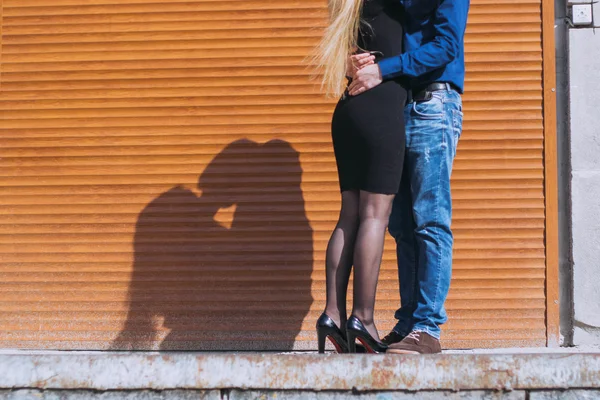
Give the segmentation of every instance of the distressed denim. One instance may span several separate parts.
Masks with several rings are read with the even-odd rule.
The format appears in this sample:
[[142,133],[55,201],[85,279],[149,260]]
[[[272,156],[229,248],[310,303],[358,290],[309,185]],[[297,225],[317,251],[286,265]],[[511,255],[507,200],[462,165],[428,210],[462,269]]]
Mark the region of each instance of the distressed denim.
[[452,268],[453,235],[451,229],[452,204],[450,186],[452,166],[462,129],[462,100],[457,91],[449,90],[434,91],[432,100],[410,103],[405,107],[406,131],[406,149],[404,169],[400,190],[395,199],[389,225],[389,231],[396,241],[401,304],[395,315],[398,322],[394,330],[403,336],[413,330],[425,332],[439,339],[440,327],[447,319],[444,304],[449,290]]

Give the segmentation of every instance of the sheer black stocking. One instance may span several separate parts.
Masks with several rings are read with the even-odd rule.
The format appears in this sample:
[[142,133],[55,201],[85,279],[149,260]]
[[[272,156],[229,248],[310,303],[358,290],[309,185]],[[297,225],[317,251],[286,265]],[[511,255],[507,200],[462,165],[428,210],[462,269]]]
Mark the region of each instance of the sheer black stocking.
[[393,201],[394,195],[377,194],[361,191],[359,206],[359,228],[357,233],[353,259],[354,267],[354,289],[352,314],[360,320],[375,339],[380,340],[374,322],[374,309],[377,285],[384,244],[385,236]]
[[346,309],[346,300],[348,284],[353,262],[354,246],[358,229],[359,217],[359,191],[346,191],[342,193],[342,205],[339,219],[328,244],[326,255],[326,285],[327,289],[325,313],[343,330],[347,318]]

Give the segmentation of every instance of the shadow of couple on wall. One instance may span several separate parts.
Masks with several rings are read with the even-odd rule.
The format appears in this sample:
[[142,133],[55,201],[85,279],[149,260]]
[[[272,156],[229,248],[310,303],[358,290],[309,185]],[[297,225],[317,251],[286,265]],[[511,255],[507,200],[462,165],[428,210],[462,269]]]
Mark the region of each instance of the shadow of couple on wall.
[[[157,349],[164,350],[292,350],[312,303],[311,278],[313,263],[313,233],[307,218],[300,184],[302,172],[298,153],[286,141],[274,140],[262,144],[245,139],[233,142],[214,158],[201,174],[198,181],[200,195],[182,186],[176,186],[158,196],[143,209],[136,224],[133,272],[129,289],[129,310],[123,329],[110,346],[116,350]],[[230,215],[224,222],[217,222],[218,212]]]

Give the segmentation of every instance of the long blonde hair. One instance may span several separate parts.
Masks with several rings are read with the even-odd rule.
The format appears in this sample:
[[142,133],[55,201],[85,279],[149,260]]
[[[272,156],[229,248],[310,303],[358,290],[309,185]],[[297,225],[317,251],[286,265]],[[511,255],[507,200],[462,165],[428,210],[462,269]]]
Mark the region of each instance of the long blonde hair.
[[354,52],[357,47],[358,35],[360,24],[360,17],[363,0],[328,0],[329,10],[329,24],[325,31],[320,43],[316,48],[314,56],[312,61],[322,75],[322,89],[330,96],[338,97],[345,91],[345,81],[346,69],[349,56]]

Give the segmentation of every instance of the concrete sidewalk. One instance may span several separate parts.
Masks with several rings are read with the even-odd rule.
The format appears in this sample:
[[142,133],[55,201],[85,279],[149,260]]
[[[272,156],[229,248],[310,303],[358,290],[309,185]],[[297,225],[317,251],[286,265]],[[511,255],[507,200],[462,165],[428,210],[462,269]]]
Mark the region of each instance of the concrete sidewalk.
[[[425,356],[401,355],[349,355],[302,353],[209,353],[187,352],[86,352],[0,351],[0,399],[66,399],[86,397],[93,398],[113,398],[118,391],[125,399],[137,392],[135,399],[190,398],[276,398],[281,399],[320,398],[335,399],[350,396],[362,399],[430,398],[431,392],[447,398],[503,398],[518,399],[540,395],[577,397],[537,397],[542,398],[600,398],[600,352],[583,352],[561,349],[507,349],[488,351],[467,351]],[[6,397],[15,395],[32,397]]]

